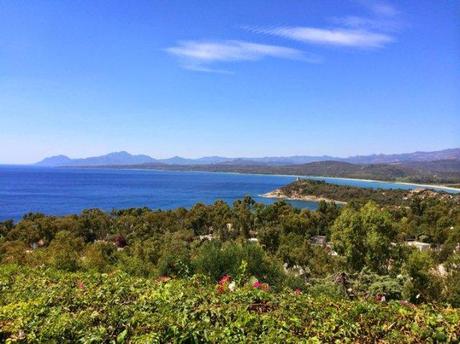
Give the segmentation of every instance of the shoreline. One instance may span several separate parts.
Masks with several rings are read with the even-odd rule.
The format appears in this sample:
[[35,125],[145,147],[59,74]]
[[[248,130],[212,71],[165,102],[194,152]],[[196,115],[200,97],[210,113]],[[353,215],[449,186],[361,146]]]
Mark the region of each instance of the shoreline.
[[[298,178],[311,179],[318,179],[323,180],[326,178],[338,180],[342,180],[357,181],[375,183],[387,183],[398,184],[417,187],[423,188],[445,190],[449,190],[460,194],[460,188],[458,188],[440,184],[422,184],[416,183],[395,181],[389,180],[377,180],[356,178],[344,177],[317,176],[305,175],[281,174],[259,173],[236,172],[218,171],[194,170],[174,170],[164,169],[166,170],[159,169],[137,168],[133,169],[129,168],[121,168],[124,170],[141,170],[161,172],[182,172],[205,173],[232,174],[237,175],[250,175],[263,176],[286,177]],[[118,168],[112,168],[115,169],[120,169]]]
[[[261,173],[236,172],[226,171],[187,170],[171,169],[140,168],[142,167],[131,168],[127,166],[126,167],[94,166],[66,166],[50,167],[34,166],[40,168],[59,168],[82,169],[91,169],[98,170],[102,169],[111,170],[153,171],[158,172],[180,172],[185,173],[189,172],[196,173],[212,173],[223,174],[246,175],[267,176],[282,177],[286,177],[310,179],[323,180],[326,178],[336,180],[355,181],[386,184],[390,183],[411,186],[415,188],[435,189],[448,192],[448,191],[452,191],[455,193],[460,193],[460,188],[441,184],[426,184],[388,180],[379,180],[343,177],[322,176],[283,174]],[[20,165],[22,166],[35,167],[32,165]]]
[[329,202],[333,202],[337,204],[346,205],[347,203],[348,202],[340,201],[336,200],[322,197],[318,197],[313,195],[309,195],[298,197],[290,197],[286,195],[281,193],[279,189],[263,194],[259,195],[260,197],[272,199],[279,199],[295,201],[315,202],[317,203],[321,201]]

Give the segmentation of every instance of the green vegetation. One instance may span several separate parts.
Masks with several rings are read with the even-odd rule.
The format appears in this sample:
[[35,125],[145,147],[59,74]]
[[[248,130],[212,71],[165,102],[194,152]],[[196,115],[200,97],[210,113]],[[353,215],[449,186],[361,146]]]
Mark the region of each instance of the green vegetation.
[[[295,209],[284,201],[262,206],[247,196],[230,206],[220,200],[212,205],[197,204],[189,210],[181,208],[168,211],[153,211],[145,208],[121,210],[105,213],[96,209],[85,210],[81,214],[61,217],[28,214],[18,223],[7,221],[0,224],[0,341],[37,342],[255,342],[298,342],[308,338],[312,342],[443,342],[459,342],[460,331],[460,206],[455,198],[415,194],[402,206],[386,205],[392,202],[352,202],[342,207],[321,201],[317,211]],[[422,251],[407,245],[409,238],[422,241],[432,248]]]
[[321,161],[302,164],[286,165],[276,165],[264,164],[248,161],[240,162],[236,161],[223,164],[195,165],[170,165],[154,163],[150,163],[135,165],[107,166],[107,167],[138,168],[164,170],[187,171],[233,172],[244,173],[271,174],[278,174],[312,176],[321,176],[392,181],[437,184],[458,184],[460,181],[460,165],[458,160],[442,160],[438,161],[416,162],[365,164],[358,164],[339,161]]
[[207,277],[197,275],[189,279],[159,280],[135,277],[122,272],[103,274],[91,272],[64,272],[50,269],[3,266],[0,270],[0,341],[54,343],[74,342],[91,343],[109,342],[116,343],[200,343],[204,342],[223,343],[292,343],[307,340],[311,343],[334,342],[371,342],[382,341],[403,343],[408,342],[457,342],[460,334],[460,310],[429,305],[424,305],[416,307],[393,301],[384,304],[369,300],[336,300],[328,297],[284,290],[279,292],[265,291],[241,281],[233,292],[226,287],[220,289],[211,284]]
[[344,202],[356,202],[363,204],[372,201],[384,205],[409,206],[414,198],[422,199],[425,198],[442,199],[450,201],[460,203],[460,196],[457,194],[451,194],[444,192],[438,192],[427,190],[413,190],[391,189],[378,189],[364,188],[342,185],[331,184],[323,181],[318,181],[305,179],[301,179],[278,189],[279,193],[287,198],[300,198],[310,196]]

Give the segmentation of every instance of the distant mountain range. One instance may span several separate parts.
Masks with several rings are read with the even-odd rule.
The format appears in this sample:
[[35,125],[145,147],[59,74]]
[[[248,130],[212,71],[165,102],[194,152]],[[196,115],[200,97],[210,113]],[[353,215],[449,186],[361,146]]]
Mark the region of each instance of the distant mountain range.
[[57,167],[72,166],[85,166],[118,165],[132,165],[137,164],[152,163],[156,162],[156,160],[146,155],[132,155],[127,152],[116,152],[101,156],[84,158],[78,159],[72,159],[64,155],[54,156],[46,158],[35,164],[37,166]]
[[399,154],[378,154],[362,156],[355,156],[344,158],[329,156],[300,156],[278,157],[243,158],[232,158],[216,156],[205,157],[194,159],[184,158],[176,156],[168,159],[156,159],[146,155],[133,155],[125,151],[106,154],[101,156],[76,159],[72,159],[67,156],[63,155],[54,156],[46,158],[35,164],[37,166],[57,167],[86,166],[110,166],[133,165],[151,164],[164,165],[180,165],[184,166],[193,165],[213,165],[250,166],[256,165],[261,166],[274,166],[297,165],[315,162],[326,161],[333,161],[346,162],[356,164],[385,164],[426,162],[444,160],[442,161],[460,160],[460,148],[454,148],[439,151],[429,152],[419,152]]

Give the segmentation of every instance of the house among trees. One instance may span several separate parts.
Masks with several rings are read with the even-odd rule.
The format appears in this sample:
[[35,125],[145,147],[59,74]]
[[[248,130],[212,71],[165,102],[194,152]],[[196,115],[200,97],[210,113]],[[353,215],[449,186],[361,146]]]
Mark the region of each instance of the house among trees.
[[413,240],[415,241],[406,241],[405,244],[409,246],[417,248],[420,251],[428,251],[431,249],[431,245],[429,243],[419,242],[421,241],[417,241]]

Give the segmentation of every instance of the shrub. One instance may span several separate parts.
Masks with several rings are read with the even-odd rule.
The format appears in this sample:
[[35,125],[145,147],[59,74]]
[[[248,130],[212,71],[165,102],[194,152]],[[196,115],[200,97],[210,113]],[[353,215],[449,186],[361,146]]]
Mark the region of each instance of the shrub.
[[386,304],[363,300],[338,300],[325,297],[330,286],[323,285],[323,291],[315,295],[290,291],[266,291],[250,287],[237,289],[233,292],[218,293],[214,285],[209,285],[200,277],[159,282],[130,276],[123,273],[101,274],[93,272],[77,273],[2,265],[0,269],[0,342],[87,343],[246,343],[304,343],[308,341],[314,343],[375,343],[408,343],[457,342],[460,331],[460,310],[427,305],[415,307],[393,302]]
[[215,281],[218,281],[223,275],[227,274],[233,276],[238,275],[240,267],[243,261],[247,263],[246,269],[246,273],[255,277],[276,287],[281,287],[283,282],[284,276],[280,263],[269,257],[258,244],[252,243],[245,243],[241,244],[229,242],[223,244],[216,241],[212,241],[204,244],[200,249],[194,261],[194,265],[197,272],[205,274]]
[[78,265],[79,255],[82,250],[84,245],[82,239],[76,237],[71,233],[67,231],[59,231],[51,242],[47,250],[47,255],[49,264],[54,267],[58,269],[69,271],[75,271],[78,269]]
[[111,270],[116,262],[116,257],[115,255],[116,249],[115,245],[109,242],[97,241],[93,243],[88,245],[83,255],[82,259],[82,266],[87,270],[94,270],[100,272],[106,272]]

